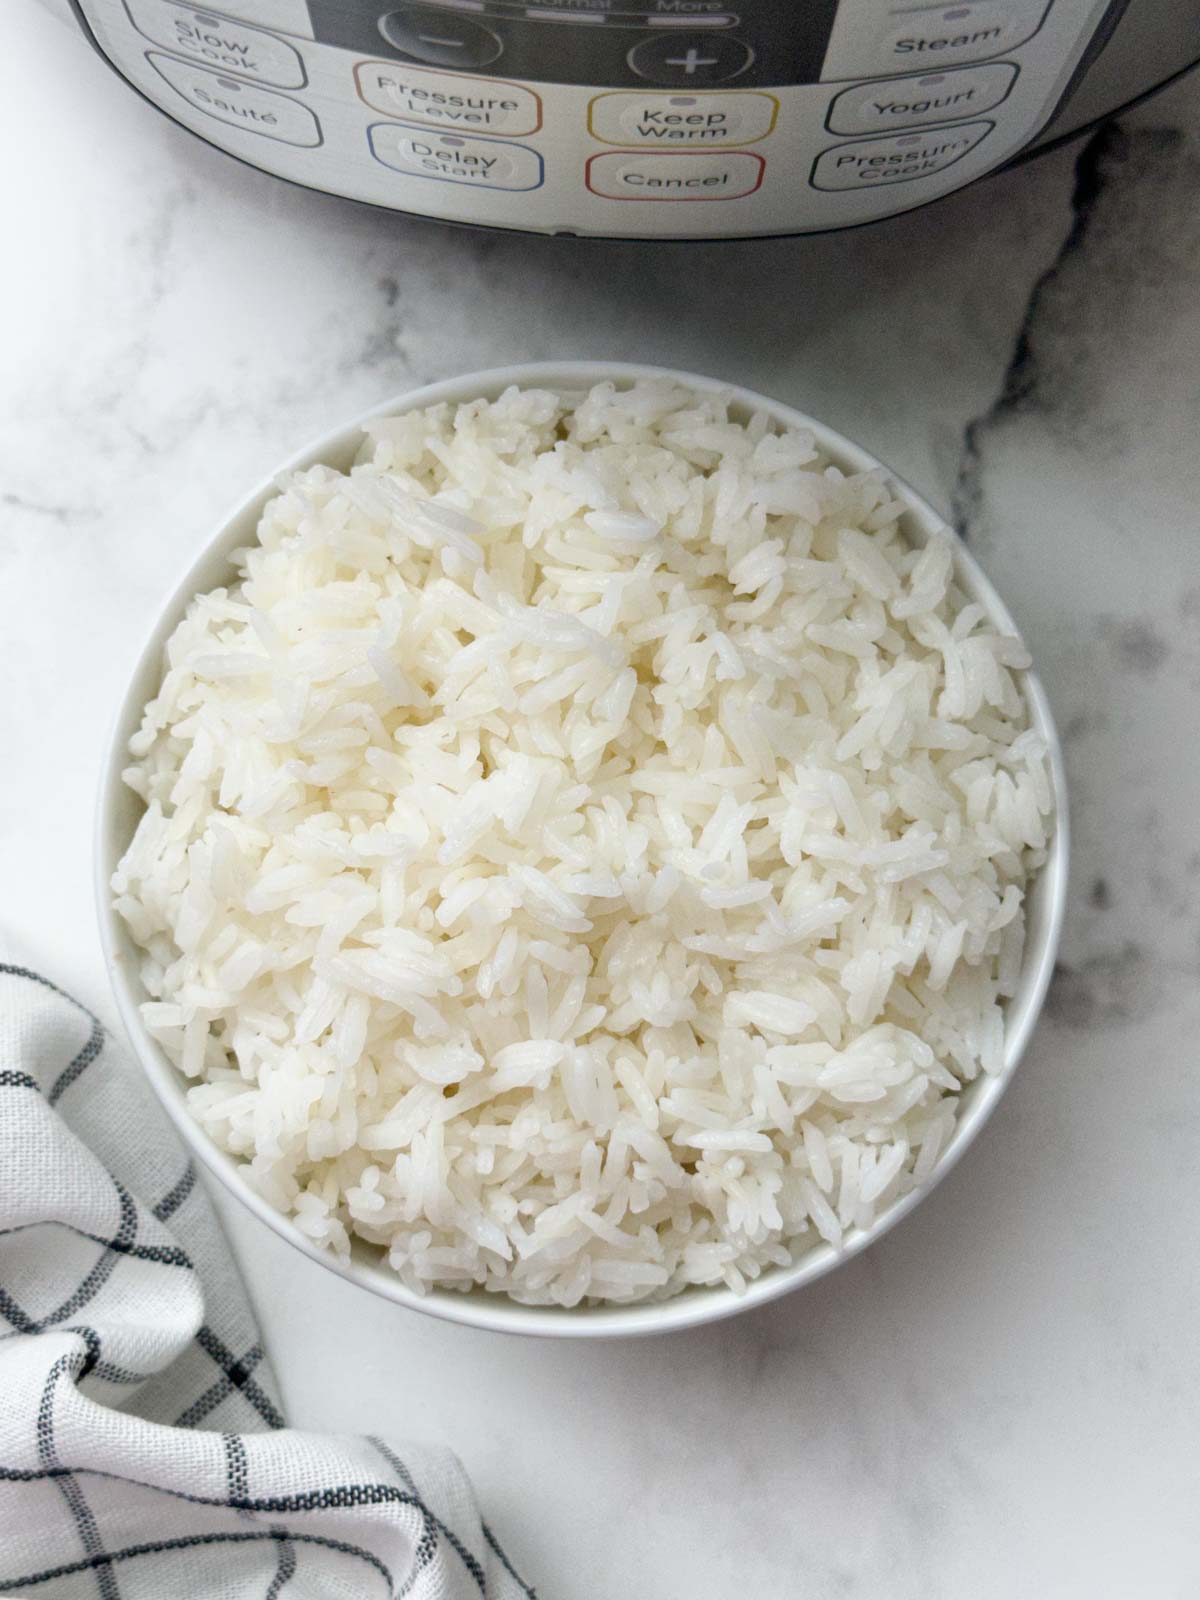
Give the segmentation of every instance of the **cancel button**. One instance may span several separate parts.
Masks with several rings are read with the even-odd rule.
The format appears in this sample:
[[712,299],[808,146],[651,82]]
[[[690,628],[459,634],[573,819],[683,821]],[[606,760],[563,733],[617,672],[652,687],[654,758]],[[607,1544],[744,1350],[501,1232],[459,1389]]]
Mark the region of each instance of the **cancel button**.
[[761,185],[765,163],[762,157],[750,152],[712,153],[668,152],[608,152],[591,157],[587,165],[587,184],[592,193],[617,200],[694,201],[733,199],[753,193]]

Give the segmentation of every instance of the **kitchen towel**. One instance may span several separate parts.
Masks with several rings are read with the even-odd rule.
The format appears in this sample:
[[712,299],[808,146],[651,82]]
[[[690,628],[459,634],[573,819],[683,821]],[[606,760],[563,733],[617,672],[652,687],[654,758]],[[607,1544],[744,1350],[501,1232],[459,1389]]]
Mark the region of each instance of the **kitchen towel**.
[[93,1015],[38,973],[0,961],[0,1594],[40,1600],[395,1600],[515,1600],[532,1597],[477,1511],[469,1482],[452,1454],[380,1439],[307,1434],[288,1429],[246,1297],[194,1168],[139,1072]]

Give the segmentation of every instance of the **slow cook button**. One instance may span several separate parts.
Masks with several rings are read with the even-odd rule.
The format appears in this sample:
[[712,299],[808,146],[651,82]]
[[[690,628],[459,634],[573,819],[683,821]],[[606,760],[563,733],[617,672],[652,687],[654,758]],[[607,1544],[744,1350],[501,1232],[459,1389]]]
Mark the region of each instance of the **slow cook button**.
[[527,88],[507,81],[427,70],[395,62],[363,61],[356,64],[355,73],[359,96],[369,107],[388,115],[441,128],[493,132],[498,134],[529,135],[540,129],[542,108],[539,96]]
[[1005,61],[916,77],[880,80],[846,89],[833,100],[827,123],[830,131],[839,134],[874,133],[952,121],[993,109],[1006,99],[1019,72],[1016,66]]
[[233,72],[277,87],[300,88],[307,82],[302,59],[292,46],[267,33],[198,8],[170,3],[166,0],[124,0],[134,27],[152,42],[226,72]]
[[477,138],[394,124],[374,124],[368,131],[371,150],[376,159],[391,169],[415,177],[505,191],[525,191],[539,188],[543,181],[542,156],[527,147],[498,140]]
[[749,195],[761,186],[765,163],[762,157],[753,153],[662,153],[607,152],[592,157],[587,164],[587,186],[596,195],[619,200],[664,201],[707,201],[730,200]]
[[774,95],[753,91],[724,91],[692,95],[649,94],[617,91],[596,96],[589,105],[589,130],[595,138],[614,144],[641,146],[692,146],[717,147],[749,144],[765,138],[772,130],[780,107]]
[[317,148],[323,141],[318,120],[307,107],[285,95],[175,58],[148,51],[146,58],[163,79],[193,108],[230,125],[297,146]]
[[830,191],[852,190],[929,177],[945,170],[977,146],[994,126],[990,120],[960,125],[949,129],[909,134],[836,145],[822,152],[814,163],[811,179],[813,188]]

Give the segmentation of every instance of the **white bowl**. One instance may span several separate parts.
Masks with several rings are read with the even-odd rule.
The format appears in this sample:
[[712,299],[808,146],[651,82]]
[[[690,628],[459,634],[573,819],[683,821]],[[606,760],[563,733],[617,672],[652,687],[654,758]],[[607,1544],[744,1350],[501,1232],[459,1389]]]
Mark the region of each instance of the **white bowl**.
[[[1023,675],[1032,723],[1048,744],[1055,801],[1055,825],[1048,858],[1029,892],[1027,945],[1017,993],[1007,1007],[1003,1071],[981,1077],[964,1089],[955,1131],[929,1180],[884,1211],[869,1229],[852,1230],[839,1251],[826,1244],[808,1250],[790,1267],[769,1269],[740,1296],[725,1287],[689,1288],[671,1300],[630,1306],[529,1308],[495,1292],[434,1290],[423,1296],[411,1292],[381,1261],[381,1252],[359,1241],[347,1263],[318,1247],[247,1185],[241,1165],[208,1139],[186,1109],[184,1080],[142,1025],[138,1007],[146,997],[138,979],[138,956],[128,931],[112,907],[109,880],[132,834],[141,804],[121,780],[129,739],[160,682],[164,645],[194,595],[231,580],[230,553],[253,540],[261,508],[276,490],[277,472],[322,462],[347,469],[360,446],[362,424],[371,417],[439,403],[494,397],[510,384],[579,389],[607,379],[627,383],[640,377],[665,376],[698,390],[732,394],[737,407],[765,411],[781,425],[811,429],[821,449],[839,466],[857,471],[881,465],[868,452],[818,421],[759,395],[702,377],[632,364],[579,362],[523,365],[463,375],[404,395],[323,436],[271,475],[227,516],[169,597],[141,653],[115,722],[101,780],[95,839],[95,886],[103,946],[118,1007],[135,1051],[172,1122],[209,1172],[270,1228],[320,1264],[394,1302],[458,1323],[499,1331],[548,1336],[618,1337],[669,1331],[727,1317],[808,1284],[855,1255],[901,1220],[957,1162],[990,1116],[1025,1050],[1050,982],[1064,911],[1068,861],[1067,810],[1061,749],[1045,694],[1035,674]],[[955,540],[956,580],[1001,629],[1016,633],[1010,614],[969,552]],[[947,526],[932,508],[888,469],[908,509],[903,531],[916,545]]]

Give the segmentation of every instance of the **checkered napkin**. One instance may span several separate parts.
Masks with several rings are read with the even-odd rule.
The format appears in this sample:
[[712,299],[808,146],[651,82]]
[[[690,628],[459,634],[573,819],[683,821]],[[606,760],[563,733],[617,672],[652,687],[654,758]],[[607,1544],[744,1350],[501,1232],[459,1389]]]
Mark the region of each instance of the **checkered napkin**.
[[347,1600],[408,1596],[416,1600],[514,1600],[531,1596],[481,1519],[462,1469],[449,1453],[410,1449],[380,1440],[288,1431],[246,1299],[204,1193],[147,1086],[90,1013],[36,973],[0,962],[0,1594],[40,1600]]

